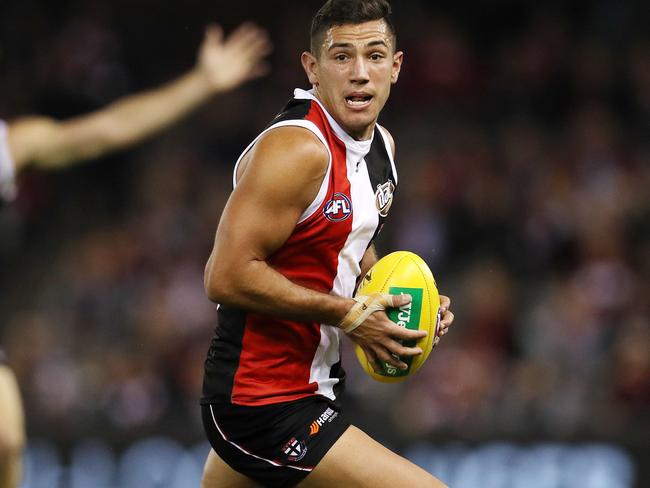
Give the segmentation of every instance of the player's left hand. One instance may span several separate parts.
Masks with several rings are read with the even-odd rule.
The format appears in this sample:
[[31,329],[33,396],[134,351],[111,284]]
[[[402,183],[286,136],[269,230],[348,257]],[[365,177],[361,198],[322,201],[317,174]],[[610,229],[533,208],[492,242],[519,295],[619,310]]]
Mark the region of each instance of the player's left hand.
[[239,27],[224,40],[223,31],[219,25],[211,24],[206,29],[205,35],[198,54],[197,68],[205,77],[215,92],[223,92],[234,88],[246,81],[263,75],[268,72],[268,65],[262,60],[272,51],[272,45],[266,32],[252,23],[245,23]]
[[440,295],[440,326],[438,329],[438,338],[440,338],[445,335],[446,335],[448,331],[454,320],[454,315],[449,309],[451,305],[451,301],[449,297]]

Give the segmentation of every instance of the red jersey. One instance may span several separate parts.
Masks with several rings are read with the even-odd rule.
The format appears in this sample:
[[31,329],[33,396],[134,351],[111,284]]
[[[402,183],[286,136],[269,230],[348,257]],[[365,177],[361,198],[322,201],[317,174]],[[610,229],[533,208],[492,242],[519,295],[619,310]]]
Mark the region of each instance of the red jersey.
[[[352,297],[360,271],[360,262],[365,252],[377,235],[390,208],[397,183],[397,176],[390,146],[384,130],[377,126],[371,139],[366,141],[356,141],[345,132],[310,92],[298,89],[287,106],[261,134],[246,148],[238,162],[267,131],[284,126],[300,126],[313,132],[328,150],[329,156],[328,168],[316,198],[303,213],[290,237],[267,261],[269,265],[295,283],[310,289],[343,297]],[[344,374],[340,362],[341,330],[331,325],[275,318],[221,305],[219,309],[219,322],[206,360],[202,403],[226,402],[242,405],[262,405],[294,400],[312,395],[322,395],[334,401],[343,385]]]

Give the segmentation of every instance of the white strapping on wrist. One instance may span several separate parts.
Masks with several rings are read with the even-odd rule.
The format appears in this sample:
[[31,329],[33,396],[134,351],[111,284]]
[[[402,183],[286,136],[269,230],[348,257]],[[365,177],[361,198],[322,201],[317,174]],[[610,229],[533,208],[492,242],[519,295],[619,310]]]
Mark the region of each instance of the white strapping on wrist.
[[355,303],[338,325],[347,335],[361,325],[371,314],[377,311],[385,310],[387,306],[391,306],[391,296],[378,293],[370,295],[354,297]]

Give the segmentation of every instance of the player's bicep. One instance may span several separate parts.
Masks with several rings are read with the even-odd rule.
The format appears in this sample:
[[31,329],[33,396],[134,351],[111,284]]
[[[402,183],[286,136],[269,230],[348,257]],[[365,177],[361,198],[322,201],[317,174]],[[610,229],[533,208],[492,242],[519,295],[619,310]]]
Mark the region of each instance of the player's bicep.
[[263,261],[279,248],[291,235],[302,213],[315,198],[327,169],[328,157],[327,151],[314,135],[304,129],[291,127],[273,130],[255,145],[249,157],[246,167],[224,210],[216,235],[210,266],[224,267],[237,269],[251,261]]
[[8,125],[8,140],[10,152],[15,165],[16,169],[20,169],[30,163],[36,161],[39,155],[47,150],[56,143],[57,139],[58,122],[50,118],[37,116],[28,116],[16,120],[10,121]]
[[[296,192],[289,187],[285,187],[286,195],[279,195],[280,186],[275,187],[272,181],[263,182],[258,179],[244,178],[238,185],[231,196],[222,215],[217,234],[217,240],[215,244],[224,243],[233,251],[237,250],[241,256],[250,259],[264,259],[271,254],[287,240],[294,228],[302,210],[297,198],[292,199],[291,194]],[[222,254],[229,252],[223,248]]]
[[125,130],[118,130],[112,120],[101,112],[78,117],[58,123],[48,148],[42,147],[37,162],[44,166],[64,166],[81,161],[99,157],[109,151],[126,145],[126,137],[118,135]]
[[30,163],[41,166],[50,167],[64,166],[74,162],[101,154],[103,144],[101,122],[97,117],[90,116],[76,118],[62,122],[50,118],[37,116],[23,118],[11,123],[9,133],[9,143],[16,166],[19,168]]

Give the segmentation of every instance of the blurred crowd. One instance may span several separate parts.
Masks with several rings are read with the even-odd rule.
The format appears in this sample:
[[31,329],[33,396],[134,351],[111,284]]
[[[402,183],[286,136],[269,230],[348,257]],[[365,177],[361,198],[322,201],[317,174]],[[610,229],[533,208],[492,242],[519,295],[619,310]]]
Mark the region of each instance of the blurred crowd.
[[[348,397],[359,420],[380,426],[379,437],[410,439],[440,436],[469,439],[504,437],[606,438],[636,445],[650,437],[650,42],[643,19],[643,2],[564,2],[533,8],[524,2],[477,2],[474,7],[394,1],[400,48],[406,52],[404,71],[381,120],[395,136],[400,183],[396,201],[378,246],[383,253],[401,248],[417,252],[430,264],[442,292],[452,297],[456,323],[419,374],[401,385],[381,385],[364,376],[348,346],[344,362],[349,375]],[[0,338],[22,385],[30,434],[69,440],[92,432],[120,438],[142,432],[166,432],[188,440],[201,438],[198,404],[204,359],[215,322],[216,310],[203,294],[202,272],[231,182],[231,169],[238,152],[266,125],[298,86],[306,87],[298,56],[307,45],[308,18],[321,2],[278,5],[293,9],[292,17],[273,15],[273,2],[259,2],[255,20],[269,27],[275,46],[271,76],[214,102],[179,126],[141,147],[94,164],[56,174],[25,173],[18,202],[0,213]],[[206,17],[235,25],[252,12],[228,11],[190,1],[180,14],[162,7],[155,22],[146,13],[154,3],[64,1],[56,5],[31,0],[5,5],[0,21],[0,118],[36,111],[62,117],[100,106],[117,96],[162,81],[190,65]]]

